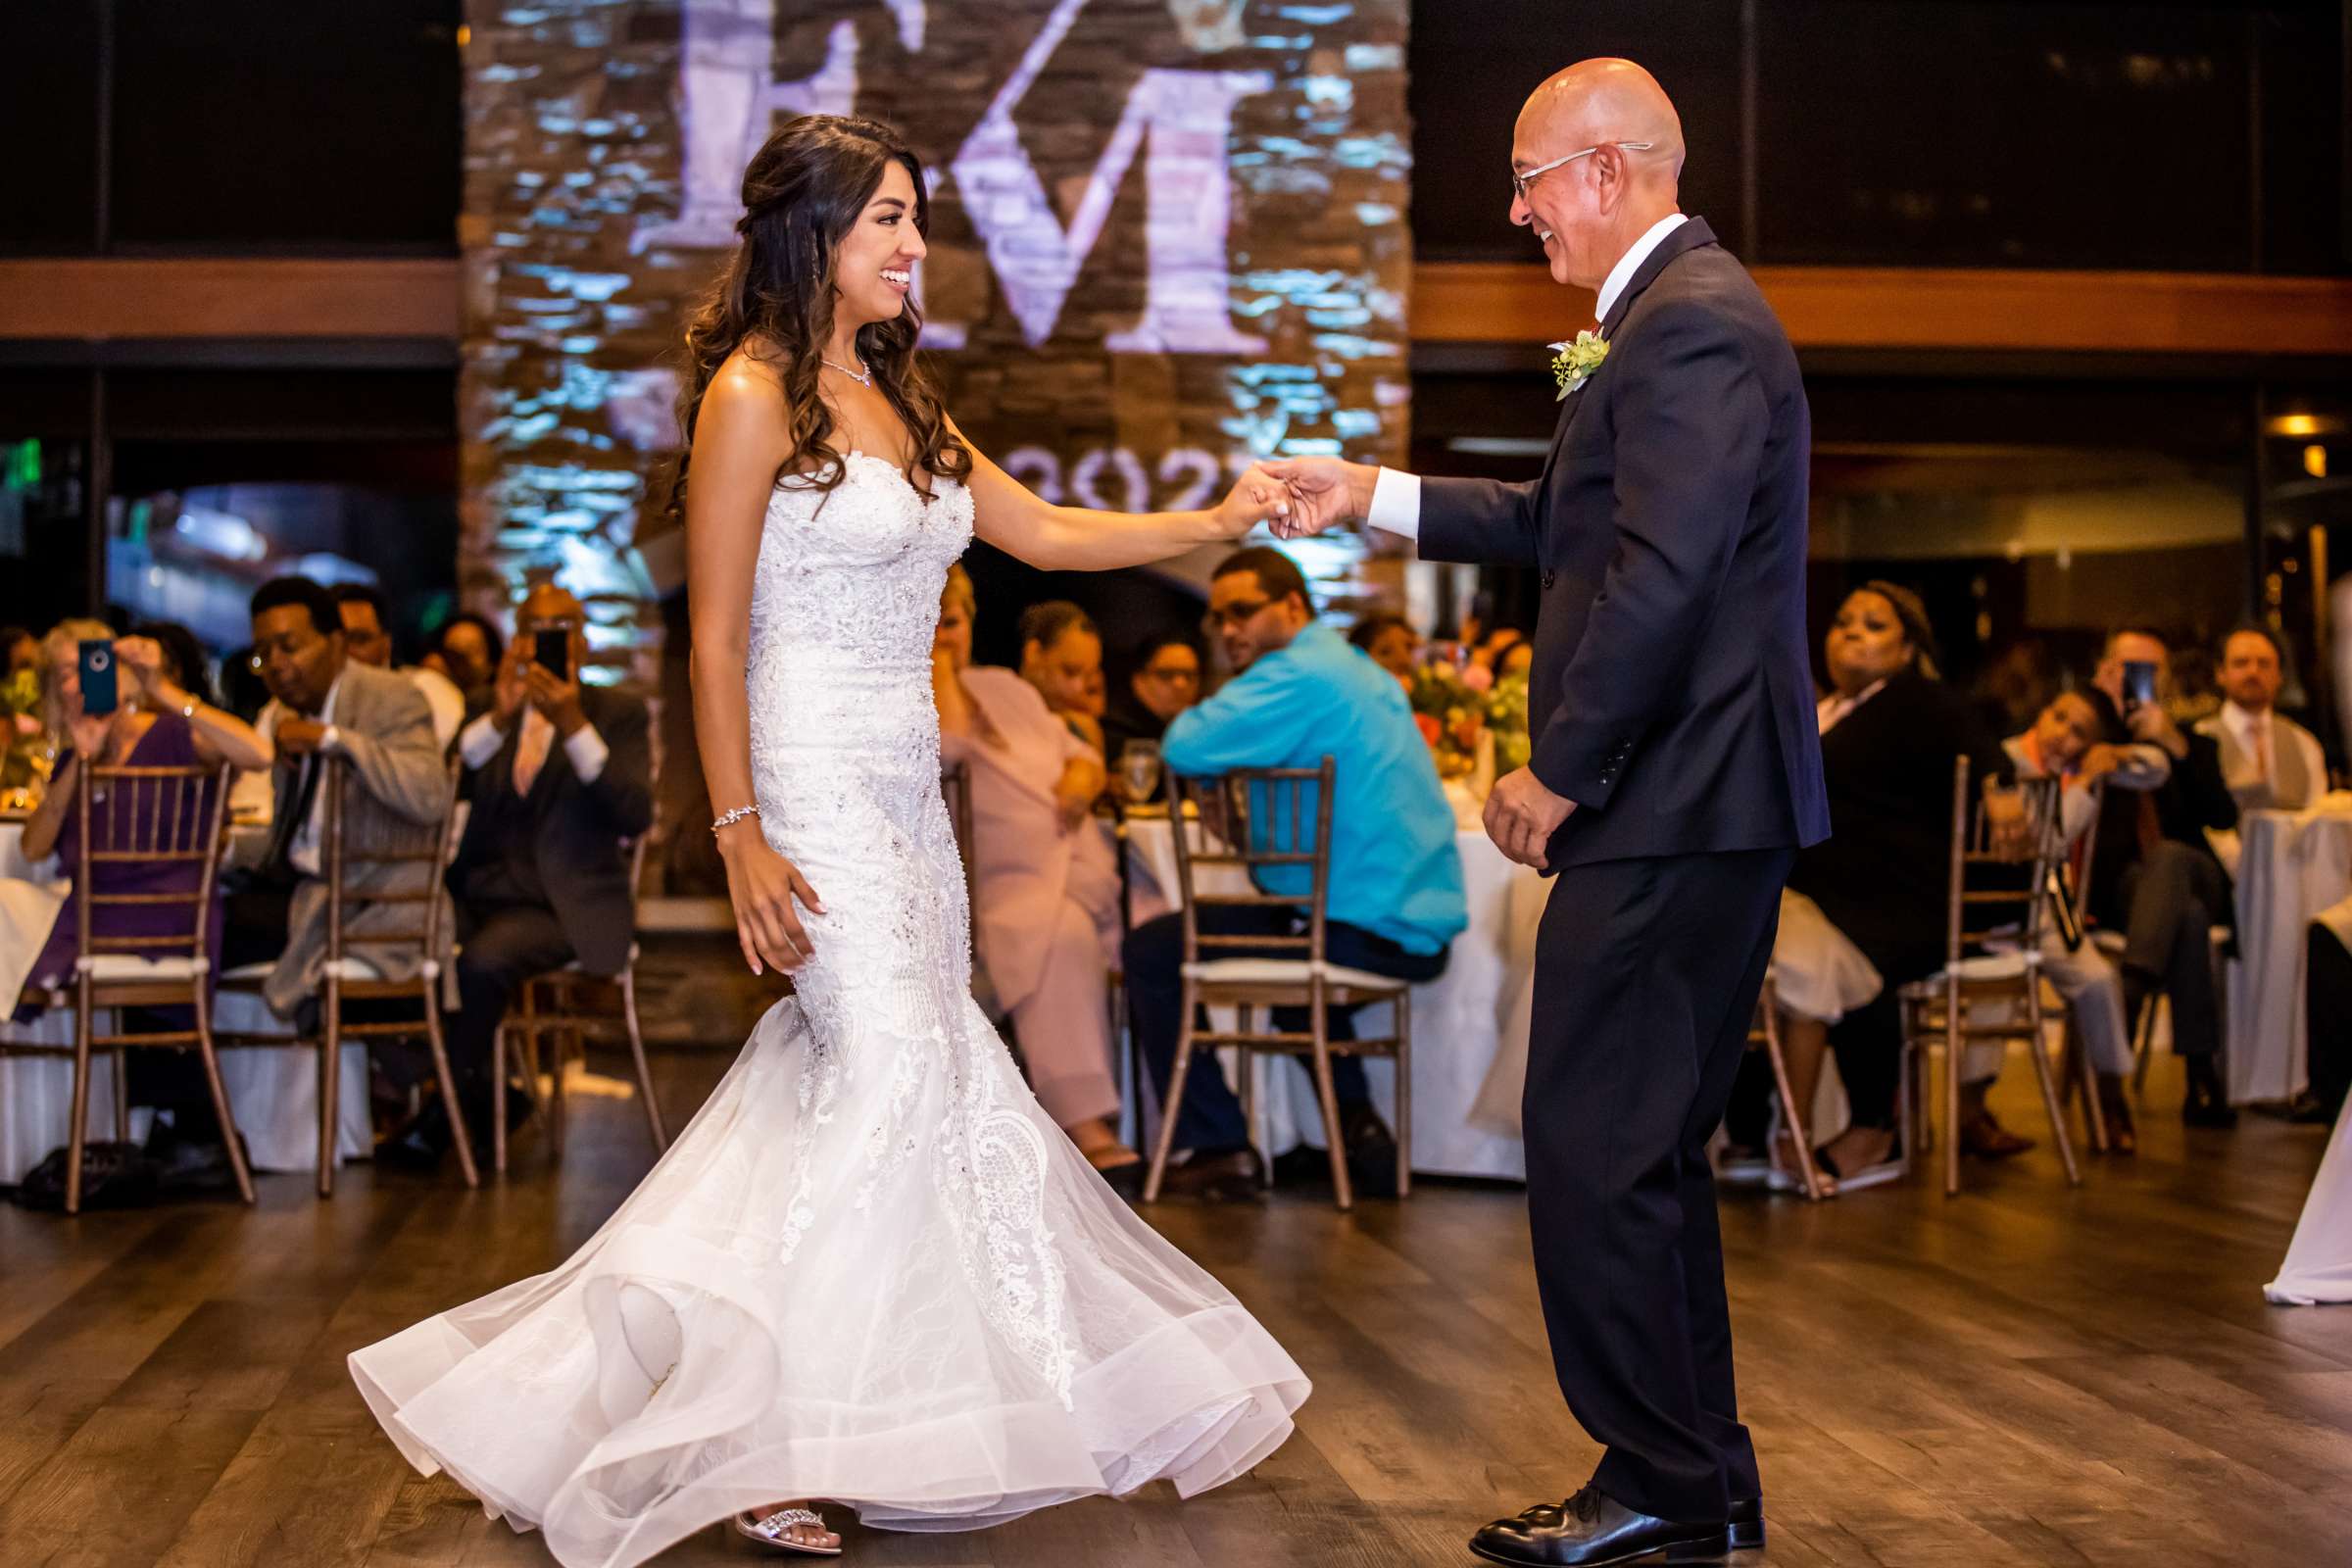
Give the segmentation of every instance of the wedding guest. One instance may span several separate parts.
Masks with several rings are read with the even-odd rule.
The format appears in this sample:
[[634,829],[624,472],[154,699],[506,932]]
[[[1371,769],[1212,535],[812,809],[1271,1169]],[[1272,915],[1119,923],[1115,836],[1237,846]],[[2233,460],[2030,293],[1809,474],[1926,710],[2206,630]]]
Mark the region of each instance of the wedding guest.
[[1066,601],[1051,601],[1030,607],[1019,619],[1020,676],[1039,692],[1053,711],[1101,757],[1105,753],[1102,721],[1105,707],[1100,631],[1081,608]]
[[2282,649],[2273,633],[2250,625],[2231,633],[2224,645],[2220,680],[2225,701],[2218,713],[2197,723],[2197,730],[2219,744],[2226,780],[2241,810],[2274,809],[2300,810],[2328,790],[2328,777],[2321,745],[2311,731],[2276,711],[2275,705],[2283,685]]
[[1375,611],[1359,618],[1348,634],[1349,642],[1372,658],[1373,662],[1409,686],[1421,650],[1420,638],[1406,617],[1395,612]]
[[[1450,808],[1397,681],[1316,618],[1304,578],[1290,558],[1269,547],[1251,547],[1225,559],[1213,576],[1208,612],[1235,675],[1217,693],[1171,721],[1162,743],[1165,765],[1179,775],[1210,775],[1241,767],[1315,767],[1327,754],[1336,761],[1326,911],[1327,958],[1333,963],[1423,984],[1444,972],[1451,940],[1467,926],[1467,906]],[[1254,1197],[1260,1172],[1237,1100],[1211,1061],[1189,1072],[1175,1138],[1187,1160],[1169,1172],[1168,1191],[1213,1200]],[[1126,939],[1126,970],[1135,1033],[1164,1095],[1180,1029],[1182,920],[1173,914],[1138,925]],[[1342,1055],[1333,1063],[1346,1155],[1366,1192],[1394,1192],[1395,1139],[1372,1104],[1361,1061]],[[1303,927],[1302,908],[1217,906],[1199,911],[1200,929],[1222,935],[1289,935]],[[1272,867],[1257,872],[1262,891],[1289,896],[1306,892],[1306,867]],[[1352,1039],[1351,1016],[1340,1010],[1331,1018],[1331,1039]],[[1303,1031],[1307,1020],[1277,1008],[1276,1028]],[[1250,956],[1247,949],[1220,949],[1220,956]]]
[[[2078,693],[2062,693],[2048,702],[2029,729],[2003,742],[2021,779],[2063,779],[2057,827],[2064,854],[2072,858],[2089,840],[2099,807],[2091,786],[2104,779],[2108,789],[2154,789],[2169,776],[2169,758],[2152,746],[2120,747],[2100,741],[2100,713],[2087,698]],[[2096,1075],[2098,1107],[2111,1151],[2130,1153],[2135,1147],[2135,1134],[2123,1084],[2135,1062],[2118,967],[2088,939],[2071,948],[2055,920],[2044,918],[2040,970],[2067,1004],[2080,1047],[2087,1052]],[[2032,1143],[2000,1126],[1984,1102],[1986,1093],[2005,1061],[2004,1042],[1971,1045],[1962,1075],[1963,1125],[1976,1124],[1979,1152],[1998,1154],[2021,1152]]]
[[42,641],[30,630],[21,625],[0,626],[0,649],[5,651],[7,672],[11,674],[24,669],[41,670],[44,662]]
[[[591,974],[616,975],[626,962],[634,934],[634,903],[622,842],[647,832],[652,823],[652,766],[647,709],[638,699],[577,679],[587,653],[584,610],[574,596],[552,583],[533,587],[517,609],[515,636],[503,655],[490,703],[460,734],[461,792],[471,808],[449,881],[458,910],[460,1010],[449,1020],[447,1049],[469,1132],[479,1145],[492,1135],[489,1070],[497,1030],[516,991],[526,980],[576,960]],[[416,1165],[437,1162],[452,1140],[445,1110],[437,1106],[378,1153]],[[538,633],[561,632],[569,649],[564,671],[551,670],[533,658]]]
[[379,589],[368,584],[344,583],[332,589],[341,615],[348,657],[370,667],[392,669],[415,684],[431,709],[436,739],[445,750],[464,721],[467,702],[456,683],[442,672],[420,665],[394,665],[394,643],[386,624],[386,601]]
[[1105,761],[1115,770],[1128,740],[1161,741],[1168,721],[1200,701],[1202,667],[1200,649],[1188,633],[1166,632],[1148,639],[1136,649],[1124,695],[1109,705],[1102,720]]
[[[101,622],[69,618],[42,641],[43,707],[51,729],[64,740],[47,792],[24,828],[21,849],[28,862],[57,856],[58,875],[75,884],[29,968],[20,1015],[42,1006],[49,992],[74,984],[79,941],[77,909],[83,856],[151,846],[152,825],[129,820],[93,802],[93,845],[83,845],[77,805],[79,772],[86,760],[110,767],[270,767],[271,745],[248,724],[211,704],[193,635],[178,626],[155,625],[119,639]],[[129,1101],[171,1113],[173,1174],[184,1179],[200,1165],[227,1171],[226,1153],[200,1062],[187,1053],[148,1051],[127,1054]],[[190,895],[200,889],[205,866],[196,861],[133,862],[99,860],[89,866],[87,881],[102,896]],[[90,909],[93,938],[191,936],[189,906],[101,903]],[[119,701],[110,715],[85,711],[78,651],[83,640],[113,640]],[[217,974],[225,922],[217,882],[205,929]],[[212,809],[211,784],[196,791],[198,816]]]
[[[2170,653],[2161,636],[2129,627],[2112,634],[2086,698],[2099,710],[2104,739],[2156,747],[2166,760],[2170,775],[2153,788],[2108,795],[2099,822],[2088,905],[2093,921],[2126,935],[2122,966],[2124,1016],[2135,1020],[2149,996],[2160,992],[2169,997],[2173,1049],[2182,1058],[2187,1081],[2182,1119],[2191,1126],[2228,1127],[2235,1122],[2222,1072],[2223,1036],[2211,932],[2234,921],[2234,903],[2230,878],[2212,848],[2212,836],[2235,829],[2239,811],[2225,775],[2220,743],[2214,736],[2180,728],[2174,713]],[[2127,688],[2128,668],[2147,665],[2154,695],[2146,701]]]
[[[270,960],[264,1000],[279,1017],[295,1018],[318,992],[326,947],[327,890],[323,881],[324,771],[330,757],[349,760],[344,828],[347,842],[366,846],[393,822],[438,824],[449,805],[449,786],[425,699],[407,679],[349,660],[336,600],[324,586],[306,579],[282,576],[263,584],[251,601],[253,636],[272,701],[256,726],[273,745],[271,830],[229,899],[224,961],[230,968]],[[345,914],[349,950],[388,979],[412,979],[417,959],[412,943],[368,944],[369,931],[413,931],[420,912],[416,903],[377,902]],[[369,868],[354,880],[370,892],[413,892],[439,880],[430,866],[387,864]]]
[[493,621],[474,612],[460,612],[444,624],[421,664],[444,675],[466,695],[469,703],[484,701],[504,658],[505,640]]
[[[249,725],[214,705],[200,671],[192,679],[164,643],[194,636],[177,627],[151,626],[120,639],[100,621],[69,618],[43,640],[44,712],[65,743],[40,805],[25,824],[20,850],[28,862],[58,855],[60,877],[74,878],[82,851],[76,806],[78,770],[87,758],[104,766],[267,768],[272,761],[271,744]],[[103,894],[192,892],[202,876],[200,864],[100,864],[92,873]],[[94,936],[166,935],[189,929],[184,909],[101,905],[92,909]],[[80,642],[101,639],[114,641],[119,700],[111,714],[89,714],[83,708],[79,663]],[[28,971],[29,989],[61,986],[72,981],[78,941],[76,916],[70,898],[39,956]],[[100,851],[133,847],[132,825],[101,809],[93,812],[94,828],[123,840],[99,844]],[[215,917],[209,929],[217,951],[221,922]]]
[[944,760],[966,764],[970,783],[975,921],[979,959],[997,1007],[1008,1016],[1038,1101],[1096,1168],[1127,1184],[1141,1177],[1141,1160],[1113,1129],[1118,1109],[1107,982],[1120,934],[1119,878],[1109,837],[1092,812],[1107,782],[1102,757],[1052,710],[1040,689],[1012,670],[971,664],[971,632],[977,605],[969,576],[953,567],[943,594],[933,655],[933,687]]
[[1879,991],[1829,1025],[1799,1019],[1784,1035],[1793,1100],[1800,1108],[1813,1105],[1826,1046],[1834,1050],[1852,1109],[1850,1125],[1818,1152],[1821,1168],[1842,1188],[1876,1185],[1899,1173],[1893,1117],[1901,1056],[1900,988],[1940,968],[1945,956],[1954,757],[1966,752],[1974,778],[2013,778],[2014,767],[1965,696],[1941,682],[1929,618],[1916,593],[1877,580],[1857,588],[1842,602],[1824,645],[1831,691],[1817,706],[1834,832],[1830,840],[1797,854],[1788,886],[1816,905],[1830,927],[1864,956],[1883,982]]

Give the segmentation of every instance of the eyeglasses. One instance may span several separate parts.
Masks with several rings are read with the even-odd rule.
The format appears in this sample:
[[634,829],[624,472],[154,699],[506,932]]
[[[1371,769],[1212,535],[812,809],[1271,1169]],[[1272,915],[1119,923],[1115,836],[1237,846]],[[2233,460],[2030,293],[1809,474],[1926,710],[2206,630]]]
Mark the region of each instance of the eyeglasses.
[[1216,627],[1237,626],[1247,621],[1268,607],[1273,601],[1267,598],[1259,598],[1254,600],[1234,602],[1223,607],[1212,607],[1204,617],[1204,623]]
[[1655,145],[1651,142],[1617,141],[1608,143],[1597,144],[1526,171],[1512,171],[1510,174],[1511,183],[1515,196],[1522,201],[1526,200],[1533,181],[1542,174],[1597,152],[1604,146],[1612,146],[1629,151],[1648,151]]

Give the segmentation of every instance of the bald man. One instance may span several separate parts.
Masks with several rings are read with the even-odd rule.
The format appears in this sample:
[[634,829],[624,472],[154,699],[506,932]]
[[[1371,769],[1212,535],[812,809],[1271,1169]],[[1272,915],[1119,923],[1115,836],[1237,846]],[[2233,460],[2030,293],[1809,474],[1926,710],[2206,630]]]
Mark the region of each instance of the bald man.
[[[462,1005],[449,1022],[449,1051],[476,1149],[490,1138],[488,1066],[498,1025],[516,989],[527,979],[577,960],[593,974],[618,973],[633,939],[633,900],[621,842],[647,832],[653,815],[648,711],[636,698],[582,683],[585,614],[576,597],[544,583],[524,597],[485,708],[458,736],[469,820],[449,877],[461,925],[457,972]],[[420,1164],[437,1158],[449,1136],[445,1121],[427,1121],[382,1152],[395,1159]],[[542,643],[563,648],[563,658],[542,660]]]
[[1791,347],[1751,280],[1701,221],[1678,211],[1682,124],[1659,83],[1632,62],[1595,59],[1561,72],[1537,88],[1518,117],[1511,153],[1511,220],[1534,234],[1556,283],[1596,292],[1597,338],[1563,367],[1559,425],[1541,475],[1527,483],[1427,478],[1324,458],[1271,466],[1298,495],[1296,532],[1353,517],[1416,541],[1423,560],[1506,564],[1540,571],[1543,593],[1532,673],[1533,760],[1493,786],[1486,827],[1506,856],[1559,875],[1543,920],[1523,1120],[1538,1273],[1557,1373],[1572,1411],[1607,1451],[1584,1490],[1479,1531],[1471,1549],[1496,1562],[1553,1565],[1627,1562],[1663,1549],[1690,1562],[1764,1541],[1757,1461],[1738,1410],[1707,1140],[1723,1115],[1771,950],[1781,888],[1794,853],[1829,833],[1803,612],[1810,416]]

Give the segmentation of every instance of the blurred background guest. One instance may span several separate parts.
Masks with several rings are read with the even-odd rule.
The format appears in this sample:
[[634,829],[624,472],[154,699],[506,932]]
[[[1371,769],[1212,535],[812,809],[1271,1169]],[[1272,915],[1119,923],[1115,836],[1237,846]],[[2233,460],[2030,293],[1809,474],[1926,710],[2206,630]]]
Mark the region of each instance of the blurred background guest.
[[[491,1137],[489,1065],[497,1030],[517,989],[531,978],[577,960],[592,974],[618,974],[634,937],[634,901],[623,843],[649,830],[654,810],[648,710],[640,700],[578,680],[587,652],[584,612],[575,596],[550,583],[532,588],[517,610],[515,637],[503,654],[489,706],[466,725],[460,738],[461,793],[472,806],[449,881],[459,916],[457,972],[461,1005],[448,1026],[448,1053],[469,1132],[477,1145]],[[437,1161],[452,1142],[446,1107],[436,1105],[379,1150],[379,1156],[421,1165]],[[560,670],[538,662],[538,639],[544,632],[561,636],[567,654]],[[522,1115],[528,1105],[516,1100],[510,1114]]]
[[1401,613],[1386,611],[1374,611],[1360,617],[1348,633],[1348,641],[1369,656],[1376,663],[1409,687],[1413,670],[1421,653],[1421,639],[1409,620]]
[[[1910,589],[1875,580],[1846,596],[1825,640],[1825,662],[1832,690],[1819,704],[1825,776],[1835,830],[1829,841],[1797,854],[1788,886],[1814,902],[1830,925],[1865,956],[1884,982],[1878,993],[1832,1025],[1792,1018],[1785,1039],[1794,1102],[1807,1110],[1814,1104],[1826,1046],[1835,1050],[1851,1107],[1851,1122],[1816,1157],[1841,1188],[1877,1184],[1898,1174],[1893,1116],[1901,1054],[1899,989],[1944,963],[1954,756],[1967,753],[1973,778],[2011,777],[2013,766],[1967,698],[1940,680],[1925,607]],[[1963,1146],[1992,1152],[2000,1129],[1980,1109],[1962,1128]],[[1805,960],[1776,951],[1776,963]]]
[[2173,1048],[2183,1059],[2187,1082],[2182,1118],[2191,1125],[2223,1127],[2235,1122],[2222,1077],[2222,1024],[2211,931],[2231,926],[2235,909],[2230,879],[2212,846],[2213,835],[2233,832],[2239,810],[2226,779],[2218,738],[2178,724],[2173,708],[2172,662],[2166,641],[2151,631],[2132,627],[2111,634],[2091,686],[2082,694],[2100,711],[2103,736],[2112,744],[2132,742],[2154,747],[2166,760],[2169,774],[2154,787],[2108,793],[2099,822],[2087,902],[2093,921],[2127,937],[2121,963],[2125,1018],[2135,1021],[2148,999],[2160,992],[2169,998]]
[[2198,730],[2219,743],[2225,778],[2240,809],[2302,809],[2328,791],[2328,777],[2321,745],[2310,730],[2277,712],[2275,706],[2283,685],[2283,657],[2280,645],[2270,631],[2250,625],[2231,632],[2224,645],[2219,681],[2225,700],[2218,713],[2197,723]]
[[29,629],[17,625],[0,626],[0,652],[5,654],[5,671],[11,673],[23,669],[41,669],[44,662],[41,640]]
[[1077,605],[1064,601],[1050,601],[1029,607],[1019,619],[1020,676],[1040,693],[1050,710],[1101,757],[1104,754],[1104,735],[1102,721],[1105,709],[1102,638],[1094,621]]
[[[448,783],[427,702],[409,680],[351,661],[345,651],[339,609],[327,588],[305,578],[281,577],[263,584],[250,601],[253,637],[273,701],[256,726],[274,747],[270,830],[229,897],[224,960],[229,967],[273,962],[264,997],[277,1016],[293,1018],[315,995],[325,958],[327,900],[322,878],[326,760],[338,757],[351,762],[343,828],[348,841],[364,845],[380,836],[389,819],[423,825],[440,822],[449,803]],[[376,902],[345,916],[350,949],[389,979],[413,978],[417,960],[412,945],[368,945],[368,931],[414,929],[416,905]],[[388,864],[364,870],[353,881],[362,890],[416,892],[417,867]]]
[[[1209,614],[1235,675],[1217,693],[1171,721],[1162,744],[1167,768],[1178,775],[1210,775],[1241,767],[1316,767],[1327,754],[1336,762],[1326,906],[1328,961],[1420,984],[1444,972],[1450,943],[1469,921],[1451,810],[1399,685],[1315,617],[1304,577],[1287,555],[1255,546],[1226,558],[1212,579]],[[1237,1099],[1211,1060],[1189,1071],[1174,1141],[1187,1159],[1169,1171],[1166,1191],[1215,1201],[1254,1197],[1260,1171]],[[1136,1036],[1164,1097],[1181,1024],[1182,916],[1173,914],[1139,924],[1126,941],[1126,970]],[[1366,1193],[1394,1193],[1396,1142],[1374,1107],[1360,1060],[1339,1055],[1332,1065],[1343,1141],[1352,1175]],[[1217,906],[1198,912],[1199,929],[1229,936],[1296,934],[1304,924],[1302,908]],[[1266,893],[1304,894],[1306,867],[1269,867],[1256,873]],[[1329,1027],[1334,1041],[1353,1039],[1351,1011],[1335,1009]],[[1303,1032],[1310,1023],[1295,1009],[1274,1009],[1276,1028]]]
[[[2071,858],[2091,838],[2100,805],[2092,787],[2104,779],[2107,789],[2152,789],[2169,777],[2169,756],[2154,746],[2118,747],[2100,741],[2100,712],[2080,693],[2061,693],[2046,704],[2031,727],[2003,742],[2021,779],[2063,779],[2057,827],[2063,858]],[[2118,967],[2087,937],[2071,946],[2055,919],[2045,917],[2040,947],[2043,974],[2066,1003],[2078,1048],[2087,1052],[2095,1072],[2098,1109],[2111,1151],[2131,1153],[2135,1148],[2135,1132],[2123,1085],[2135,1060]],[[1985,1094],[2005,1059],[2004,1042],[1985,1042],[1970,1047],[1963,1074],[1963,1117],[2003,1148],[1980,1150],[1994,1153],[2020,1152],[2032,1142],[2001,1129],[1985,1105]]]
[[[155,623],[120,640],[101,622],[69,618],[42,641],[45,713],[63,744],[48,790],[24,829],[21,853],[35,864],[55,854],[58,876],[75,882],[38,953],[22,971],[27,977],[20,1016],[41,1006],[47,992],[73,983],[79,939],[75,906],[87,852],[112,853],[150,844],[152,828],[123,818],[93,800],[92,843],[84,846],[76,804],[81,766],[268,768],[272,760],[271,744],[249,725],[212,704],[195,637],[180,626]],[[128,1099],[170,1113],[171,1130],[154,1141],[157,1156],[168,1158],[174,1179],[201,1183],[207,1167],[228,1175],[225,1148],[199,1061],[182,1052],[128,1052]],[[190,895],[200,888],[205,869],[201,861],[98,861],[88,865],[87,881],[102,896]],[[93,937],[161,937],[192,934],[188,906],[95,904],[90,912]],[[85,710],[78,650],[83,641],[112,641],[119,701],[108,714]],[[217,882],[206,930],[217,975],[225,922]],[[199,812],[211,810],[211,785],[198,791]]]
[[[1107,983],[1122,929],[1119,876],[1109,836],[1092,813],[1107,783],[1101,753],[1051,708],[1040,687],[1011,670],[971,664],[971,633],[976,605],[970,577],[956,565],[943,592],[933,657],[933,690],[940,720],[943,760],[967,765],[970,784],[975,924],[979,956],[996,1008],[1008,1018],[1039,1103],[1098,1169],[1130,1186],[1141,1178],[1140,1157],[1119,1141]],[[1100,645],[1084,616],[1056,610],[1042,638],[1030,636],[1033,612],[1023,619],[1023,651],[1059,648],[1044,671],[1064,694],[1084,690],[1071,669],[1099,668]]]
[[420,663],[446,676],[465,695],[469,705],[485,702],[505,654],[505,640],[494,622],[475,612],[460,612],[444,624]]
[[[1103,755],[1116,779],[1128,742],[1137,741],[1158,745],[1169,721],[1200,700],[1202,663],[1200,647],[1189,633],[1166,631],[1148,639],[1136,648],[1123,693],[1109,704],[1102,721]],[[1165,793],[1164,777],[1152,793]]]
[[[75,804],[79,769],[86,759],[102,766],[268,768],[273,760],[271,744],[251,726],[214,705],[200,662],[191,675],[182,662],[198,649],[193,634],[176,625],[151,624],[120,640],[97,620],[68,619],[44,639],[44,703],[54,728],[64,741],[49,787],[25,827],[21,851],[29,862],[57,855],[60,877],[74,878],[83,852]],[[203,868],[194,864],[100,864],[92,872],[101,893],[192,892]],[[107,715],[86,712],[80,684],[79,646],[85,640],[113,642],[121,700]],[[182,910],[103,904],[92,910],[94,935],[166,935],[188,929]],[[71,899],[27,976],[34,987],[62,986],[72,978],[78,938]],[[131,826],[99,809],[92,822],[101,835]],[[217,953],[222,922],[216,918],[210,926]],[[100,851],[130,847],[125,843],[100,842]]]
[[394,665],[394,642],[386,621],[386,601],[378,588],[363,583],[342,583],[332,590],[341,615],[348,657],[364,665],[394,670],[416,686],[432,710],[436,740],[446,749],[466,717],[466,700],[456,683],[440,671],[419,665]]

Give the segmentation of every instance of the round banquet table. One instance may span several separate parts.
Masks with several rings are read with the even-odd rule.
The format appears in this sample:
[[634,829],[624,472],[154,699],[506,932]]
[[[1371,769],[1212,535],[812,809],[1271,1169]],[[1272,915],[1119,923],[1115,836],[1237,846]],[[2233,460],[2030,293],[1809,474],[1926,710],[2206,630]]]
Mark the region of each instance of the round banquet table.
[[2330,794],[2305,811],[2253,810],[2240,817],[2235,891],[2239,957],[2230,964],[2227,1014],[2229,1093],[2232,1102],[2286,1101],[2307,1086],[2308,1046],[2305,1013],[2306,934],[2311,918],[2352,893],[2352,794]]
[[[224,1088],[255,1170],[291,1171],[316,1168],[318,1145],[317,1054],[312,1049],[243,1048],[220,1052]],[[71,1057],[0,1055],[0,1185],[14,1185],[48,1153],[69,1142],[73,1068]],[[337,1148],[341,1159],[365,1157],[371,1149],[368,1060],[364,1042],[344,1046],[339,1091]],[[244,1033],[288,1033],[252,993],[221,992],[213,1014],[216,1029]],[[75,1036],[73,1011],[52,1008],[25,1025],[0,1018],[0,1041],[71,1047]],[[101,1055],[93,1059],[86,1137],[105,1140],[115,1137],[113,1060]],[[50,884],[54,863],[28,864],[22,855],[23,822],[0,822],[0,877],[34,884]],[[134,1109],[133,1136],[144,1138],[150,1113]]]
[[[1437,980],[1412,988],[1413,1088],[1412,1164],[1416,1172],[1524,1180],[1526,1164],[1515,1112],[1517,1085],[1523,1079],[1536,931],[1550,885],[1538,872],[1507,860],[1482,831],[1464,828],[1456,834],[1468,903],[1469,926],[1452,944],[1446,969]],[[1261,1134],[1273,1153],[1306,1143],[1321,1147],[1321,1119],[1306,1073],[1297,1067],[1267,1057],[1259,1061]],[[1177,877],[1171,827],[1164,817],[1130,818],[1126,830],[1134,870],[1176,906]],[[1394,1069],[1376,1062],[1366,1070],[1376,1105],[1394,1122]],[[1391,1008],[1383,1004],[1363,1009],[1359,1026],[1368,1035],[1387,1031]],[[1492,1099],[1480,1105],[1491,1077],[1505,1088],[1507,1115],[1499,1114]],[[1239,878],[1239,867],[1216,867],[1216,874]]]

